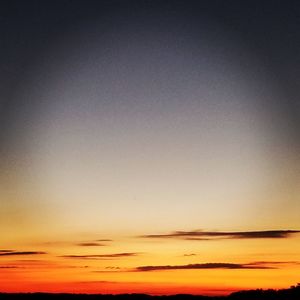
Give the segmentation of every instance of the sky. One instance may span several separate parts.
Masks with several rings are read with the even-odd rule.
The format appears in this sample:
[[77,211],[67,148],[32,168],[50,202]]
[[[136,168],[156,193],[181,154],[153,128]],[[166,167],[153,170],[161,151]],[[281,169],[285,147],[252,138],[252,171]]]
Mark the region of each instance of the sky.
[[300,68],[299,5],[296,1],[165,1],[64,1],[2,1],[0,12],[0,240],[0,291],[11,292],[139,293],[160,294],[185,293],[215,295],[250,288],[284,288],[299,282],[300,260],[300,171],[299,72]]

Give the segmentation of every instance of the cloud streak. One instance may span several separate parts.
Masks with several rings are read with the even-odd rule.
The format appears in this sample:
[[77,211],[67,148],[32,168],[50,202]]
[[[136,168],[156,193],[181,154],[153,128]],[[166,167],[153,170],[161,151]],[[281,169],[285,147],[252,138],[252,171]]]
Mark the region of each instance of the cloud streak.
[[110,239],[100,239],[96,240],[96,242],[111,242],[114,240]]
[[59,256],[65,258],[83,259],[110,259],[126,257],[131,257],[139,255],[141,253],[131,252],[126,252],[124,253],[117,253],[109,254],[91,255],[67,255]]
[[0,250],[0,256],[9,256],[26,255],[35,255],[46,254],[46,252],[38,251],[23,251],[7,250]]
[[266,265],[267,264],[260,264],[256,262],[256,263],[239,264],[235,263],[204,263],[196,264],[176,265],[172,265],[150,266],[140,266],[135,269],[135,271],[139,271],[144,272],[148,271],[169,270],[184,270],[205,269],[274,269],[274,267]]
[[79,242],[75,245],[85,247],[104,246],[107,246],[106,242],[111,242],[114,240],[108,239],[97,239],[95,240],[87,241],[83,242]]
[[196,230],[192,231],[176,231],[171,233],[165,234],[154,234],[139,236],[145,238],[161,238],[172,239],[195,240],[209,240],[230,239],[265,239],[269,238],[276,239],[288,238],[295,234],[299,233],[300,230],[276,230],[254,231],[211,231]]
[[75,244],[78,246],[87,247],[102,246],[108,246],[106,245],[101,243],[95,242],[84,242],[80,243]]

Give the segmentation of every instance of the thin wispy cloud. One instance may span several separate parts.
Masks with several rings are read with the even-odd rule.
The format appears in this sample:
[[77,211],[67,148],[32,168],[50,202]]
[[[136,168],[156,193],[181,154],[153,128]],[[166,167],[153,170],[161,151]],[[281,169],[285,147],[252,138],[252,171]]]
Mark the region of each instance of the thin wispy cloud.
[[99,270],[94,270],[90,272],[93,273],[118,273],[129,272],[127,271],[132,272],[132,270],[131,269],[127,270],[129,269],[121,269],[120,267],[116,266],[107,266],[103,269]]
[[211,231],[196,230],[192,231],[176,231],[171,233],[163,234],[152,234],[140,236],[140,237],[145,238],[163,238],[168,239],[168,238],[172,239],[195,240],[207,240],[230,239],[265,239],[269,238],[276,239],[288,238],[300,232],[299,230],[275,230],[253,231]]
[[135,269],[135,271],[140,271],[144,272],[148,271],[167,270],[179,270],[200,269],[274,269],[274,267],[266,265],[267,264],[249,263],[245,264],[229,263],[199,263],[201,264],[197,264],[175,265],[171,265],[149,266],[140,266]]
[[0,250],[0,256],[9,256],[26,255],[35,255],[46,254],[46,252],[38,251],[24,251],[8,250]]
[[88,255],[67,255],[59,256],[65,258],[83,259],[110,259],[126,257],[131,257],[139,255],[141,253],[131,252],[126,252],[124,253],[116,253],[110,254]]
[[111,270],[108,269],[104,270],[96,270],[89,272],[92,273],[101,273],[105,274],[116,273],[129,273],[127,272],[131,273],[132,272],[131,268],[130,270]]
[[84,241],[76,243],[77,246],[88,247],[107,246],[108,244],[106,243],[114,241],[110,239],[96,239],[94,240]]
[[115,270],[119,270],[120,268],[121,267],[112,266],[108,266],[104,268],[106,269]]
[[274,266],[279,265],[299,265],[300,263],[299,261],[254,261],[256,262],[251,262],[251,265],[270,265],[268,266],[276,265]]
[[10,261],[5,263],[5,265],[1,266],[0,267],[1,268],[5,268],[10,269],[8,268],[29,269],[35,269],[33,270],[42,269],[85,269],[90,267],[86,265],[79,266],[81,265],[74,265],[64,264],[58,261],[49,260],[45,260],[25,259],[17,259]]
[[96,284],[94,283],[99,284],[117,284],[120,282],[115,281],[99,280],[92,280],[88,281],[82,281],[74,282],[78,284],[78,283],[83,284]]
[[111,242],[114,240],[108,239],[98,239],[96,240],[77,241],[46,241],[38,244],[41,245],[52,246],[57,247],[66,246],[64,247],[71,246],[75,246],[73,245],[85,247],[102,246],[107,246],[108,244],[106,243]]
[[114,240],[110,239],[97,239],[96,242],[111,242]]

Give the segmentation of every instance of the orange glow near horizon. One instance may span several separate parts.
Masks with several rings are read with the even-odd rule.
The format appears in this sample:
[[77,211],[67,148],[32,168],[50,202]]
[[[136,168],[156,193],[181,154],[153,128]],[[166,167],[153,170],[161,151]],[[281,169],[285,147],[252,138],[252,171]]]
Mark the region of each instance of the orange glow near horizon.
[[[104,294],[135,293],[145,293],[155,295],[186,293],[209,295],[224,295],[241,289],[270,288],[287,288],[299,280],[300,263],[297,261],[298,253],[299,236],[297,234],[282,243],[280,238],[266,239],[258,239],[199,241],[168,240],[158,243],[154,239],[152,244],[148,239],[135,237],[122,241],[122,245],[114,241],[102,239],[101,246],[96,246],[95,242],[78,243],[62,242],[45,243],[44,247],[39,247],[44,253],[25,254],[25,251],[9,255],[0,256],[1,265],[0,274],[0,291],[5,292],[99,293]],[[136,269],[141,266],[184,266],[208,263],[222,264],[226,263],[247,266],[241,269],[237,268],[227,269],[219,268],[205,269],[178,269],[143,271]],[[189,249],[189,253],[185,253],[183,249]],[[8,250],[0,250],[4,253],[9,253]],[[269,248],[268,254],[262,252]],[[245,253],[245,247],[247,247],[249,253]],[[216,250],[222,247],[222,253]],[[129,252],[133,247],[136,252]],[[153,253],[148,253],[151,248]]]

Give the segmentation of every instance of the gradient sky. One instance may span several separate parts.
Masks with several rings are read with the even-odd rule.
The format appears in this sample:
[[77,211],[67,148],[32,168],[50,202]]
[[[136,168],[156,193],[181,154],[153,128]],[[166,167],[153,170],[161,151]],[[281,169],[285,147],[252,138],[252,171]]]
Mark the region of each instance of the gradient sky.
[[257,2],[240,3],[236,1],[84,1],[3,1],[0,12],[0,123],[0,202],[0,291],[49,291],[110,293],[143,292],[154,294],[192,293],[199,294],[221,294],[240,289],[287,287],[299,281],[300,262],[299,135],[299,100],[300,40],[298,32],[300,7],[297,1]]

